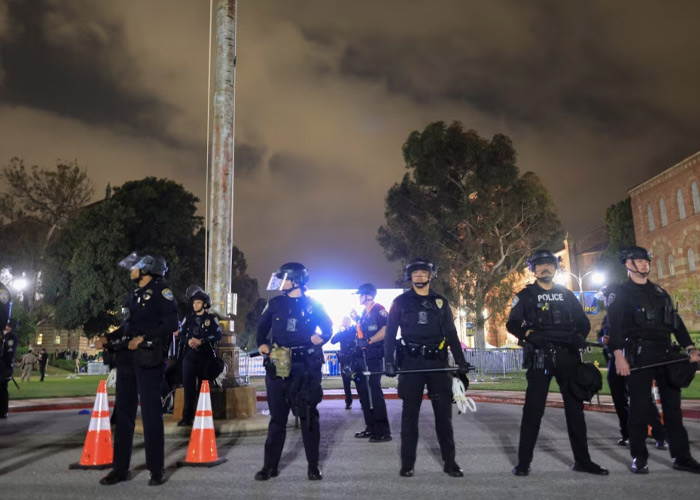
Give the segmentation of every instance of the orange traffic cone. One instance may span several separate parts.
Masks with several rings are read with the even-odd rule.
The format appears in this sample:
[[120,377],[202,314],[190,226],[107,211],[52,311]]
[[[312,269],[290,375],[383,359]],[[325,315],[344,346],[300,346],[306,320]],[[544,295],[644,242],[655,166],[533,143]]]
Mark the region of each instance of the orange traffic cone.
[[218,465],[227,461],[227,458],[218,458],[210,395],[209,381],[204,380],[201,385],[197,409],[190,439],[186,460],[177,462],[177,466],[188,466],[211,467]]
[[102,380],[99,384],[87,435],[85,441],[81,459],[79,463],[74,463],[69,466],[70,469],[104,469],[112,467],[113,457],[113,450],[110,423],[109,405],[108,401],[106,380]]

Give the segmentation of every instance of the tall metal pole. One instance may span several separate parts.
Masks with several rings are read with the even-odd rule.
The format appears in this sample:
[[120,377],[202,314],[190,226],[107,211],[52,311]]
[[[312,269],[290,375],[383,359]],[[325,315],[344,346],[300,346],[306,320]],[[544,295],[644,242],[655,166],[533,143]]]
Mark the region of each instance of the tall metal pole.
[[[212,161],[209,182],[209,203],[207,272],[206,283],[212,302],[212,307],[223,317],[228,318],[233,312],[230,307],[233,235],[234,156],[236,29],[237,0],[218,0],[215,19],[216,27],[216,57],[213,105]],[[229,366],[229,380],[235,381],[238,377],[238,367],[232,321],[224,320],[222,324],[223,335],[219,353]]]
[[236,0],[219,0],[216,12],[216,58],[213,106],[212,163],[210,171],[209,188],[208,255],[207,285],[212,301],[212,307],[221,314],[225,314],[228,295],[231,291],[231,280],[233,233],[232,229],[234,184],[234,138],[235,98],[236,14]]

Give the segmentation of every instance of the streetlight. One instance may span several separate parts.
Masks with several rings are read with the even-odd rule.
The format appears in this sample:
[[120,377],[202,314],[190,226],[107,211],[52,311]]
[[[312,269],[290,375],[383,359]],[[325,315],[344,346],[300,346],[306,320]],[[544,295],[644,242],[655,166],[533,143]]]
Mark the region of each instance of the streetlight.
[[580,296],[580,301],[585,311],[585,304],[584,300],[583,287],[582,285],[583,281],[587,276],[591,275],[592,282],[596,285],[600,285],[604,283],[605,279],[605,275],[597,270],[593,270],[589,271],[582,275],[563,270],[559,269],[561,270],[557,270],[557,274],[565,279],[555,280],[563,285],[566,280],[564,275],[568,275],[575,279],[578,284],[579,288]]

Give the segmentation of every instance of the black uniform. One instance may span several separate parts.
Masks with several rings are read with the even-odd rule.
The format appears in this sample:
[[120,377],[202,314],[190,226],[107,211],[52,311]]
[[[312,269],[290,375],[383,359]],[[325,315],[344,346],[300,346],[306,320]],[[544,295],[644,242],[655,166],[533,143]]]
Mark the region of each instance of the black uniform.
[[322,398],[321,380],[322,376],[321,368],[324,361],[322,344],[312,345],[311,338],[319,327],[321,331],[320,335],[325,343],[332,337],[332,323],[330,318],[318,302],[304,295],[297,298],[281,295],[271,299],[262,314],[257,332],[257,343],[258,347],[264,344],[271,346],[275,345],[292,348],[292,360],[290,376],[285,378],[278,377],[272,373],[274,367],[268,369],[266,377],[266,387],[270,418],[264,456],[264,468],[277,470],[285,441],[288,416],[290,409],[301,419],[302,436],[307,460],[310,464],[318,464],[320,438],[318,405]]
[[40,374],[41,376],[40,381],[44,381],[47,363],[48,361],[48,352],[44,351],[40,353],[39,358],[39,364]]
[[[199,389],[202,381],[206,379],[206,364],[216,357],[214,347],[221,338],[222,334],[218,319],[215,315],[205,312],[200,316],[193,312],[186,316],[181,326],[181,332],[179,337],[183,354],[182,369],[183,373],[184,405],[182,416],[182,420],[189,424],[194,420]],[[189,348],[188,341],[193,338],[203,340],[202,344],[196,349]]]
[[[382,305],[375,303],[369,311],[364,310],[357,325],[357,344],[353,357],[353,369],[357,375],[356,385],[362,408],[366,427],[365,432],[370,434],[370,438],[387,438],[391,433],[387,412],[381,385],[381,375],[370,375],[369,380],[369,394],[367,381],[362,373],[366,368],[371,372],[384,371],[384,341],[368,343],[370,338],[384,328],[387,322],[388,313]],[[370,408],[370,396],[371,400],[372,408]],[[366,358],[367,368],[364,364]]]
[[523,341],[528,330],[534,330],[526,340],[527,352],[525,356],[530,365],[526,374],[528,382],[521,425],[518,455],[519,467],[526,471],[531,463],[552,377],[556,377],[563,399],[568,433],[576,464],[587,465],[592,463],[588,450],[586,425],[583,410],[583,401],[576,399],[569,386],[582,359],[578,347],[590,330],[590,323],[574,294],[563,286],[555,284],[551,290],[545,290],[535,282],[519,292],[514,300],[506,326],[508,331]]
[[[467,365],[458,338],[451,309],[446,299],[431,290],[427,296],[418,295],[413,288],[395,299],[391,307],[386,327],[385,344],[386,363],[394,363],[397,329],[401,327],[402,337],[399,353],[398,366],[403,370],[444,368],[448,366],[448,345],[458,365]],[[403,402],[401,425],[401,469],[413,469],[416,458],[419,413],[426,384],[435,419],[435,428],[446,472],[455,466],[455,447],[452,423],[452,374],[443,372],[399,375],[398,394]]]
[[[161,387],[165,358],[171,336],[178,327],[177,306],[172,292],[164,280],[155,278],[146,285],[133,291],[127,298],[124,305],[126,311],[124,326],[108,337],[111,350],[116,351],[117,380],[114,413],[114,471],[121,476],[126,475],[130,467],[136,412],[140,400],[145,442],[146,466],[153,475],[160,476],[164,468],[164,433],[161,402]],[[145,338],[137,350],[128,350],[128,341],[141,335]]]
[[[651,282],[641,285],[629,280],[622,285],[615,287],[608,296],[608,315],[610,330],[609,348],[612,352],[623,349],[631,368],[657,363],[664,361],[669,353],[672,332],[682,347],[692,344],[689,334],[680,317],[674,312],[672,300],[664,289]],[[660,393],[671,456],[681,462],[691,459],[688,436],[682,422],[681,401],[681,389],[668,384],[666,374],[667,368],[647,369],[633,372],[626,378],[630,398],[629,429],[630,452],[632,457],[646,463],[648,456],[645,440],[647,435],[648,409],[652,380],[656,380]]]
[[8,385],[13,373],[14,365],[14,358],[18,344],[18,339],[13,330],[6,334],[2,334],[1,350],[0,355],[0,418],[6,418],[9,410],[9,400]]
[[[623,444],[629,440],[629,432],[628,428],[629,414],[629,396],[626,377],[623,377],[617,374],[615,358],[608,345],[603,348],[603,353],[607,363],[607,379],[616,413],[618,417],[621,440],[619,444]],[[658,409],[654,400],[650,396],[650,404],[648,416],[648,422],[651,429],[652,436],[657,441],[657,446],[661,446],[666,440],[666,432],[660,418]],[[599,342],[602,343],[602,337],[609,334],[609,323],[606,315],[602,323],[602,327],[599,333]]]
[[340,343],[340,349],[338,355],[341,377],[343,382],[343,386],[345,397],[346,408],[350,407],[352,403],[351,382],[352,376],[345,368],[352,370],[352,357],[355,346],[356,326],[352,325],[348,327],[341,326],[339,331],[331,338],[331,343]]

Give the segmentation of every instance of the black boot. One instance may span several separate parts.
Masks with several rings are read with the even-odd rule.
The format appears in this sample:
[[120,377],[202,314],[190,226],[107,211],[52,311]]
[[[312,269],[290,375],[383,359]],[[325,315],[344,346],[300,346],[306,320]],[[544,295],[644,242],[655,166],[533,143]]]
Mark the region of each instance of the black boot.
[[158,472],[151,472],[149,477],[148,486],[157,486],[162,485],[165,481],[164,474],[163,470]]
[[322,480],[323,476],[318,463],[316,462],[308,463],[307,476],[309,480]]
[[609,471],[606,469],[591,461],[589,462],[580,462],[576,461],[571,467],[571,470],[579,472],[584,472],[596,475],[608,475]]
[[401,477],[413,477],[414,475],[414,471],[413,467],[401,467],[401,468],[399,473]]
[[268,480],[273,477],[277,477],[279,473],[277,468],[272,468],[264,467],[256,473],[254,479],[260,481],[264,481]]
[[447,463],[444,467],[444,472],[450,476],[453,477],[462,477],[465,475],[459,465],[454,462],[448,465]]
[[516,476],[528,476],[529,473],[531,469],[529,465],[530,464],[519,463],[513,468],[512,473]]
[[638,474],[648,474],[649,472],[647,464],[647,460],[642,458],[634,458],[632,464],[630,468],[631,472]]
[[693,457],[689,457],[684,459],[675,459],[673,464],[673,468],[677,470],[685,471],[700,474],[700,465]]
[[118,472],[114,469],[99,481],[101,485],[113,485],[123,481],[131,480],[131,473],[128,471],[124,473]]

